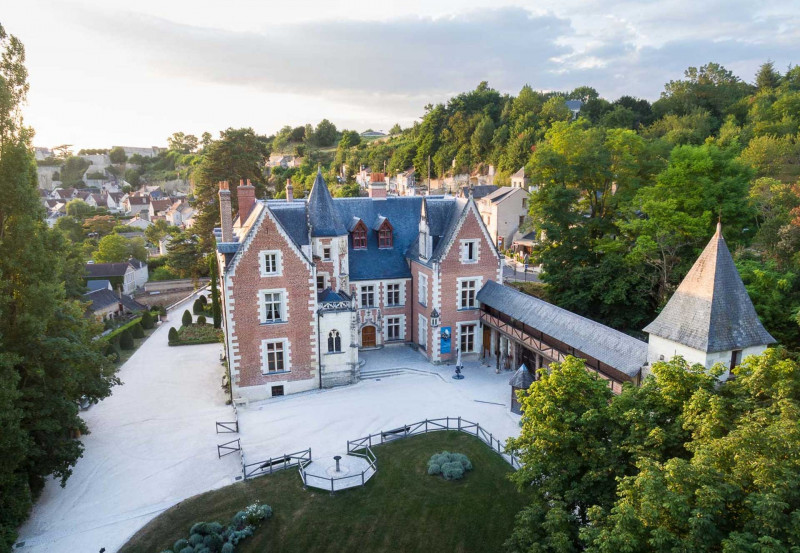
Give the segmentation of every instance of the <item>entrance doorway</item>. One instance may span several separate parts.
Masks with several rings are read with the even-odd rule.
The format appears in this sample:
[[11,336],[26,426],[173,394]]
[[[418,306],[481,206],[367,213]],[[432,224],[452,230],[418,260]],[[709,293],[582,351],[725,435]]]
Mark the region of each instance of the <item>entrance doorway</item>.
[[362,328],[361,337],[361,345],[363,348],[374,347],[376,346],[376,326],[366,326]]

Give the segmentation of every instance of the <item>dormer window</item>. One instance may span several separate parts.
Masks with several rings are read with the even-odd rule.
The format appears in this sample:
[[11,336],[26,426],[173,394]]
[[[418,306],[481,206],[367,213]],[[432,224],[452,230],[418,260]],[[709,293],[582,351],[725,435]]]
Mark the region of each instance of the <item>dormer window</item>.
[[429,259],[428,246],[428,233],[423,231],[419,233],[419,254],[422,259]]
[[391,225],[388,220],[385,220],[379,228],[378,232],[379,244],[379,248],[393,248],[393,229]]
[[355,228],[354,227],[352,235],[353,241],[353,249],[367,249],[367,229],[363,222],[364,221],[359,221]]

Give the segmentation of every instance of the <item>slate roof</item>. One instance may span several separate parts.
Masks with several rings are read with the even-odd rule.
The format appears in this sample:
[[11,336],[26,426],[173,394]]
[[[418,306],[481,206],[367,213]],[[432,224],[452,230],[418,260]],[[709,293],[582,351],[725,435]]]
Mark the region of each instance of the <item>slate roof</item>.
[[[495,185],[478,185],[473,187],[472,192],[473,199],[477,200],[482,198],[496,191],[499,187]],[[463,186],[461,189],[461,197],[469,197],[469,186]]]
[[566,100],[565,103],[568,108],[572,111],[578,111],[582,108],[583,102],[584,101],[578,100]]
[[504,285],[489,280],[477,294],[478,301],[495,309],[572,347],[618,370],[631,377],[636,377],[647,360],[648,344],[644,342],[601,324]]
[[129,296],[123,294],[121,297],[111,290],[105,289],[98,289],[87,293],[83,295],[84,301],[91,302],[89,309],[94,312],[101,310],[110,306],[122,303],[123,307],[131,311],[142,311],[146,309],[146,306],[136,301]]
[[752,346],[773,344],[776,340],[765,330],[759,319],[725,242],[718,224],[716,233],[657,318],[643,330],[648,333],[706,352],[716,352],[742,349]]
[[492,193],[486,196],[485,196],[484,200],[489,201],[493,203],[498,203],[509,196],[513,192],[516,190],[519,190],[519,188],[505,187],[500,187]]
[[347,230],[339,217],[329,190],[319,170],[309,196],[308,203],[309,221],[311,225],[311,231],[313,236],[342,236],[348,234]]
[[123,277],[128,268],[129,264],[128,262],[120,262],[118,263],[90,263],[86,264],[86,273],[87,278],[92,279],[112,277]]
[[111,285],[109,280],[89,280],[87,283],[87,287],[89,292],[97,290],[106,289],[111,289]]
[[508,383],[514,388],[527,390],[534,381],[533,376],[525,364],[521,364]]
[[310,245],[310,240],[307,216],[306,202],[301,200],[291,202],[276,200],[267,202],[268,207],[283,228],[297,246]]
[[511,175],[512,178],[525,178],[525,168],[523,165],[518,171]]

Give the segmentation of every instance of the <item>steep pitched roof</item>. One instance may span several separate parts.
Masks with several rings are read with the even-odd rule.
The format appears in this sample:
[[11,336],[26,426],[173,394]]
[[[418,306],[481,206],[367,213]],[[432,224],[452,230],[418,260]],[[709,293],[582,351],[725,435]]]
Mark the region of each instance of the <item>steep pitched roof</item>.
[[477,294],[478,301],[495,309],[570,346],[586,355],[594,358],[632,377],[637,375],[647,360],[647,343],[606,326],[494,281],[488,281]]
[[327,186],[319,170],[317,175],[310,194],[308,202],[309,220],[311,227],[311,232],[312,236],[339,236],[346,235],[347,231],[338,214]]
[[515,388],[527,390],[534,381],[533,376],[525,364],[522,364],[515,372],[509,382],[510,385]]
[[129,262],[119,262],[117,263],[87,263],[85,267],[86,267],[87,278],[94,279],[98,278],[119,277],[124,276],[129,266]]
[[518,171],[511,175],[512,178],[525,178],[525,168],[523,165]]
[[484,197],[483,199],[492,203],[498,203],[506,199],[510,196],[516,191],[521,190],[520,188],[514,188],[506,186],[507,187],[501,187],[496,190],[490,194]]
[[715,234],[658,317],[643,330],[648,333],[706,352],[715,352],[741,349],[752,346],[773,344],[775,340],[761,324],[721,233],[721,227],[719,223]]

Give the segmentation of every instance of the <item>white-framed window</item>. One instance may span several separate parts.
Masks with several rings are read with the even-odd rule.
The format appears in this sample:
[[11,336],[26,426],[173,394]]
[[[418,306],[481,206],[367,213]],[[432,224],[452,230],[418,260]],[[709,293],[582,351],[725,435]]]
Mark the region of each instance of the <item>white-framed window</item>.
[[275,289],[273,290],[259,290],[259,297],[260,321],[263,324],[268,324],[286,322],[288,318],[288,314],[286,306],[287,300],[286,289]]
[[473,353],[476,351],[476,329],[477,325],[473,323],[460,324],[460,331],[459,346],[462,354]]
[[458,281],[458,292],[459,296],[458,303],[458,309],[473,309],[477,307],[476,296],[478,281],[477,279],[466,279]]
[[418,275],[418,300],[421,305],[425,306],[427,305],[428,289],[428,276],[420,272]]
[[262,373],[265,374],[288,372],[290,369],[289,363],[288,340],[284,338],[276,339],[262,340],[261,346],[262,358]]
[[389,307],[399,306],[403,304],[401,293],[401,283],[390,283],[386,285],[386,306]]
[[342,351],[341,342],[341,336],[337,330],[330,330],[328,337],[328,353],[337,353]]
[[326,246],[324,247],[323,248],[323,252],[322,259],[325,261],[330,261],[331,259],[331,248],[330,246]]
[[423,350],[427,350],[427,320],[424,316],[420,314],[418,321],[418,344]]
[[317,287],[317,291],[320,292],[326,289],[327,287],[327,276],[324,272],[323,274],[317,274],[316,281]]
[[362,285],[360,289],[360,295],[361,293],[360,301],[361,299],[360,306],[362,308],[370,308],[375,307],[375,300],[374,285]]
[[268,250],[266,251],[261,251],[259,256],[260,262],[260,273],[262,277],[281,276],[282,274],[282,258],[280,250]]
[[477,263],[479,256],[479,240],[460,240],[461,248],[461,263]]
[[386,317],[386,341],[396,341],[404,339],[403,330],[403,317],[399,316]]

